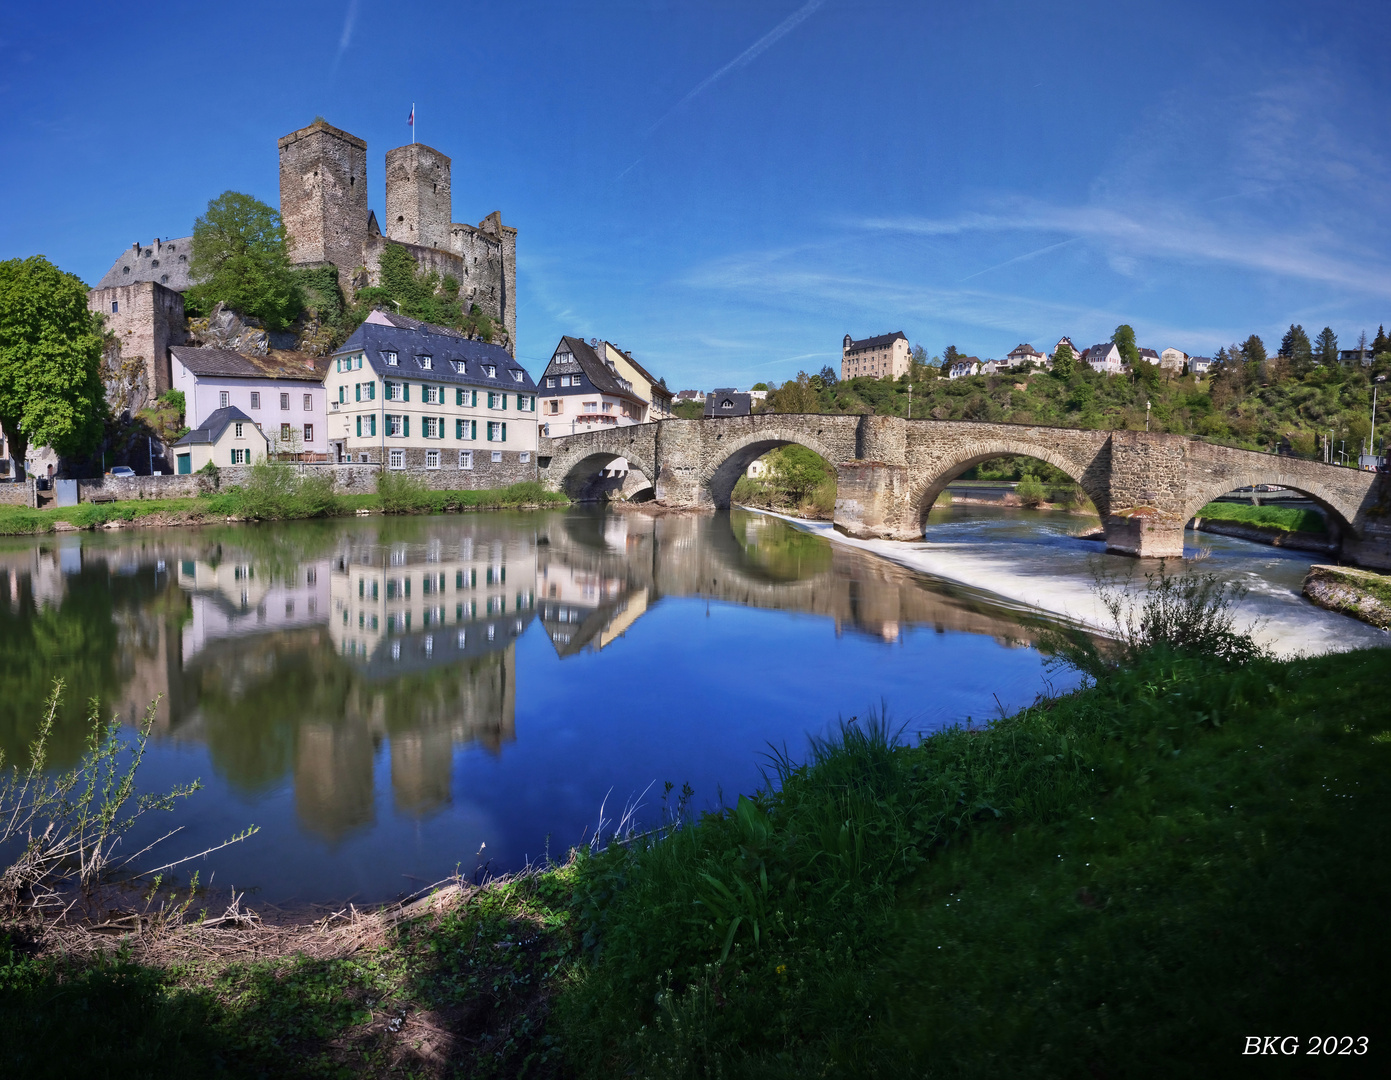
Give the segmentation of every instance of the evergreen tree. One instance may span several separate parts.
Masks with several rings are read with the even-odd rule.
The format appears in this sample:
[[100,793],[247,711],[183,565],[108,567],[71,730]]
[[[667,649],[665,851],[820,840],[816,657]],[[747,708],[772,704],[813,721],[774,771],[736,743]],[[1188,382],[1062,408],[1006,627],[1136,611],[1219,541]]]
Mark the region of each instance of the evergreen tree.
[[1328,366],[1332,366],[1338,364],[1338,343],[1336,335],[1331,328],[1326,326],[1318,335],[1314,346],[1314,358],[1317,363]]
[[1313,364],[1312,346],[1306,333],[1300,325],[1292,324],[1280,343],[1279,354],[1289,359],[1295,376],[1302,376],[1310,370]]
[[49,446],[61,456],[74,456],[91,450],[100,439],[107,410],[100,370],[102,347],[99,318],[87,309],[87,286],[73,275],[60,271],[41,256],[0,262],[0,422],[11,442],[13,458],[23,463],[30,447]]
[[941,375],[945,377],[949,376],[951,367],[956,363],[960,355],[957,349],[954,345],[948,345],[943,355],[941,367]]
[[1388,338],[1384,330],[1384,326],[1379,326],[1377,334],[1372,343],[1372,350],[1373,356],[1378,356],[1391,351],[1391,338]]
[[819,374],[825,387],[833,388],[837,385],[839,378],[835,370],[831,366],[827,365],[820,370]]
[[1241,347],[1241,354],[1244,361],[1249,364],[1260,364],[1266,362],[1267,354],[1263,341],[1258,335],[1252,334]]
[[190,275],[198,282],[188,293],[190,310],[207,312],[218,301],[243,315],[259,319],[271,330],[283,329],[301,312],[303,296],[288,261],[284,228],[278,211],[249,195],[228,191],[208,203],[206,213],[195,220]]

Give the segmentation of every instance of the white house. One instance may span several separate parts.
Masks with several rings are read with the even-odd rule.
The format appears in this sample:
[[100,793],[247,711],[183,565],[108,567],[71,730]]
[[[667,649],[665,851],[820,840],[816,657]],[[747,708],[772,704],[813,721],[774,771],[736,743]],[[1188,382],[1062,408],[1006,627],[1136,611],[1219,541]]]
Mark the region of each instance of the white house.
[[1059,349],[1064,345],[1068,347],[1076,358],[1081,358],[1084,351],[1077,348],[1073,343],[1069,336],[1063,336],[1059,340],[1050,354],[1050,360],[1055,357]]
[[186,475],[197,472],[210,462],[218,467],[252,465],[265,460],[271,449],[269,441],[259,425],[247,414],[235,407],[227,407],[213,412],[200,426],[193,429],[176,441],[173,448],[177,475]]
[[981,369],[981,363],[973,357],[969,357],[958,360],[950,366],[948,377],[952,379],[979,374]]
[[1207,374],[1213,366],[1214,362],[1212,358],[1201,356],[1193,356],[1188,359],[1190,373],[1196,376],[1202,376]]
[[1010,367],[1017,367],[1025,365],[1045,365],[1045,359],[1043,354],[1036,350],[1029,344],[1021,343],[1007,355],[1006,359]]
[[1124,370],[1124,364],[1118,349],[1114,343],[1107,342],[1094,345],[1086,351],[1082,358],[1089,364],[1093,371],[1110,375],[1121,374]]
[[1163,370],[1181,373],[1184,365],[1189,359],[1188,355],[1183,351],[1170,347],[1161,352],[1159,365]]
[[224,349],[176,346],[171,348],[171,388],[184,392],[186,425],[197,430],[218,410],[237,408],[261,428],[271,444],[272,452],[310,461],[327,461],[326,398],[323,383],[329,359],[276,350],[265,356],[250,356]]

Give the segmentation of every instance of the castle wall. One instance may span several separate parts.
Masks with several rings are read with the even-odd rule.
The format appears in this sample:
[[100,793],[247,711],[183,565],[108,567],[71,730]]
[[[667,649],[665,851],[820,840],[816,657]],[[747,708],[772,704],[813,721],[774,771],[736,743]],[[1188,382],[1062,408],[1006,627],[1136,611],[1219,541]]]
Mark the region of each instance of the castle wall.
[[[114,335],[119,345],[119,358],[111,358],[104,373],[108,385],[108,399],[115,409],[129,408],[136,412],[171,387],[169,347],[185,342],[185,320],[182,294],[155,282],[148,281],[89,290],[88,309],[104,314],[106,330]],[[138,358],[141,369],[133,367]]]
[[290,261],[295,264],[335,264],[345,288],[354,268],[361,264],[363,246],[367,239],[368,208],[365,141],[319,120],[278,140],[280,159],[280,209],[288,239]]
[[451,159],[425,144],[411,144],[388,151],[386,155],[386,207],[385,234],[390,240],[445,250],[449,245],[450,219],[452,211],[451,188]]

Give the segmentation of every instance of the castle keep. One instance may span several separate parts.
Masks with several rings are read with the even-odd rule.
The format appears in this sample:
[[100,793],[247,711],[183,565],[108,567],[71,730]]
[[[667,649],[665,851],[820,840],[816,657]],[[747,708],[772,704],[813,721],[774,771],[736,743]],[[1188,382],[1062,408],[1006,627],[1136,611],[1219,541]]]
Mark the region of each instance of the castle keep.
[[[297,266],[335,266],[344,295],[350,302],[355,288],[380,284],[380,259],[388,241],[402,244],[413,254],[420,269],[457,280],[465,312],[474,304],[505,331],[504,347],[515,356],[516,320],[516,229],[504,225],[496,210],[476,226],[452,222],[451,158],[424,144],[409,144],[386,153],[385,231],[368,205],[366,141],[318,120],[279,139],[280,212],[286,231],[290,261]],[[170,347],[186,341],[183,294],[193,283],[189,273],[192,236],[135,244],[123,252],[88,295],[88,308],[105,314],[106,326],[119,344],[106,359],[104,375],[111,400],[134,412],[171,387]]]
[[515,354],[516,318],[516,229],[504,225],[496,210],[476,226],[452,222],[452,163],[449,157],[425,144],[409,144],[386,152],[385,229],[367,205],[366,142],[321,120],[279,139],[281,215],[288,234],[291,261],[298,265],[335,265],[346,296],[356,288],[380,283],[380,258],[387,242],[403,244],[414,256],[420,269],[455,279],[460,285],[460,298],[466,309],[474,303],[507,332],[506,347]]

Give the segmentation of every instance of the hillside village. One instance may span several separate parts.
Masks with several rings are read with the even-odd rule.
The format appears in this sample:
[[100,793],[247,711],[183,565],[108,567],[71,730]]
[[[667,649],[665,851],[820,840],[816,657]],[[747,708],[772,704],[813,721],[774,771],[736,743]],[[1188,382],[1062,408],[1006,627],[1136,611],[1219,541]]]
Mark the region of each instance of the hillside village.
[[[595,338],[562,336],[542,371],[532,374],[517,359],[517,233],[495,210],[475,225],[453,222],[451,157],[415,142],[385,153],[385,208],[380,220],[368,201],[366,142],[319,119],[279,139],[281,255],[304,301],[294,313],[269,311],[261,318],[235,308],[195,275],[195,234],[132,244],[87,293],[87,308],[101,318],[102,380],[110,415],[99,451],[63,458],[47,447],[26,446],[22,462],[0,430],[0,479],[94,476],[116,465],[136,474],[186,475],[270,459],[407,471],[436,487],[485,488],[536,478],[538,438],[671,418],[734,417],[761,412],[880,412],[917,418],[998,420],[1086,427],[1149,427],[1330,461],[1379,464],[1366,390],[1391,370],[1391,341],[1380,328],[1374,340],[1341,350],[1330,327],[1312,340],[1295,325],[1271,354],[1257,335],[1208,356],[1138,345],[1131,327],[1119,326],[1111,339],[1082,348],[1064,334],[1045,351],[1023,341],[999,360],[966,354],[951,346],[931,357],[901,331],[841,342],[841,365],[777,384],[674,391],[623,347]],[[209,205],[209,221],[219,203],[255,201],[229,192]],[[621,459],[605,471],[627,471]]]

